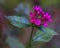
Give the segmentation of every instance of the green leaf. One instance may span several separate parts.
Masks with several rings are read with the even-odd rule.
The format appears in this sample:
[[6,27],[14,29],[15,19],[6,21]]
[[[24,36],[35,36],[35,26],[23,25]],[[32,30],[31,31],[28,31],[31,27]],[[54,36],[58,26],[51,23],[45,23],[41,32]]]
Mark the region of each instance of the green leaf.
[[[55,35],[58,35],[56,32],[49,28],[42,28],[43,29],[43,31],[42,30],[38,30],[33,38],[33,42],[49,42],[52,38]],[[43,32],[44,31],[44,32]]]
[[29,23],[28,19],[24,18],[26,17],[14,16],[6,16],[6,17],[11,23],[13,25],[19,28],[27,27]]
[[17,39],[9,36],[9,37],[6,38],[6,42],[9,46],[11,48],[25,48],[23,44]]

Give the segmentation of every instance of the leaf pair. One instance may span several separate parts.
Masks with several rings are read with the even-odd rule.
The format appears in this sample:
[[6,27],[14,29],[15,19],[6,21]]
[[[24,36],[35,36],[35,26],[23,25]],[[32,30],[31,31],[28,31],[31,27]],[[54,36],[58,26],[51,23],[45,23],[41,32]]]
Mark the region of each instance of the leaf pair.
[[[57,35],[57,33],[51,29],[46,27],[40,27],[40,29],[38,29],[34,37],[33,36],[33,41],[36,42],[42,42],[40,41],[44,42],[47,42],[51,40],[54,35]],[[24,28],[29,27],[27,26],[31,23],[28,21],[29,20],[24,17],[16,16],[6,16],[6,17],[11,23],[13,25],[19,28]]]
[[[49,42],[51,40],[54,35],[58,35],[56,32],[49,28],[46,27],[40,27],[38,28],[36,33],[33,37],[32,39],[33,39],[33,42],[32,43],[34,42]],[[6,16],[6,18],[8,19],[12,25],[19,28],[25,28],[28,27],[28,25],[30,25],[30,23],[29,20],[24,17],[20,17],[20,16]],[[12,46],[11,44],[13,44],[14,43],[14,41],[13,42],[9,39],[9,40],[7,39],[10,46]],[[16,44],[19,44],[20,45],[20,44],[15,41],[16,44],[13,45],[15,46]],[[19,48],[19,47],[16,47]],[[23,48],[25,48],[23,47]],[[10,41],[9,40],[10,40]]]

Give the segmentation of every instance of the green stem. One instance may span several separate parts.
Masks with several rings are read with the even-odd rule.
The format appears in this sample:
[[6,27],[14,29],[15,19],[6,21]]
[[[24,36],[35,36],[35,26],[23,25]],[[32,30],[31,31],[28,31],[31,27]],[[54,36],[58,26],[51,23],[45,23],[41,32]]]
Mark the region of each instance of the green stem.
[[32,29],[30,37],[29,42],[26,48],[28,48],[32,46],[31,43],[32,43],[32,39],[34,27],[32,27]]

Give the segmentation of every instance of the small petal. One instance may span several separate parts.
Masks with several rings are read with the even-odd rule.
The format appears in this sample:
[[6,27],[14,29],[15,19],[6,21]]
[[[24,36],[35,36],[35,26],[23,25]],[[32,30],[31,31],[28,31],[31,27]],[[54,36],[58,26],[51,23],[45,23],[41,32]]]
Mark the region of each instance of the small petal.
[[36,15],[32,12],[30,12],[30,17],[34,17]]
[[45,15],[46,18],[50,19],[51,17],[47,12]]
[[41,7],[39,6],[35,6],[32,8],[36,11],[42,10],[41,9]]
[[45,22],[43,26],[46,27],[49,25],[46,23]]
[[48,13],[47,13],[44,15],[48,16]]
[[30,21],[31,23],[35,23],[35,18],[31,18]]
[[41,20],[37,19],[36,18],[35,24],[38,26],[41,24]]
[[47,13],[43,16],[44,20],[49,21],[51,21],[51,16]]
[[44,16],[45,17],[49,16],[49,14],[47,13],[45,13]]
[[52,18],[50,17],[52,16],[47,16],[48,19]]

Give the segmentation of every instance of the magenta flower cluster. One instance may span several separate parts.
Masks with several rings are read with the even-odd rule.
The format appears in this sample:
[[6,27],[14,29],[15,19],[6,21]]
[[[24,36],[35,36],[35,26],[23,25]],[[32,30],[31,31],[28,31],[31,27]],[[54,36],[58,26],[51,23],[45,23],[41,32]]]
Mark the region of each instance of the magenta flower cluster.
[[48,26],[48,23],[46,22],[51,22],[51,20],[52,22],[51,17],[48,13],[48,12],[45,13],[40,6],[34,6],[33,8],[34,12],[30,12],[30,21],[33,25],[34,24],[38,26],[43,25],[44,26]]

